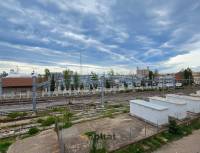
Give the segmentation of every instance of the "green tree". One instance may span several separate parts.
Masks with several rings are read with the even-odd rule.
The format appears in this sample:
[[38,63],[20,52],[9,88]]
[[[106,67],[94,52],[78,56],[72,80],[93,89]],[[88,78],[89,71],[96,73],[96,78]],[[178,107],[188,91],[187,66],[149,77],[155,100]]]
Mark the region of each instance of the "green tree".
[[111,87],[110,83],[108,79],[106,79],[106,83],[104,84],[106,84],[106,88],[110,88]]
[[149,80],[153,80],[154,78],[154,73],[151,71],[149,71]]
[[73,80],[74,78],[74,87],[77,91],[80,84],[80,80],[79,76],[77,72],[75,72],[74,76]]
[[110,76],[114,76],[114,70],[112,68],[109,72],[108,70],[108,75]]
[[114,84],[114,80],[113,77],[115,74],[113,69],[111,69],[108,73],[109,79],[109,83],[111,88],[113,88]]
[[64,86],[62,82],[61,87],[61,91],[65,90],[64,89]]
[[91,79],[93,83],[93,86],[96,90],[98,86],[98,75],[96,73],[92,72],[91,73]]
[[54,76],[53,74],[51,78],[50,91],[52,91],[52,93],[55,89],[55,83]]
[[84,88],[84,86],[82,82],[80,85],[80,89],[83,90]]
[[153,71],[149,71],[149,76],[150,84],[151,86],[154,79],[154,75]]
[[50,70],[46,68],[44,71],[45,75],[45,78],[48,78],[50,75]]
[[71,78],[73,74],[73,71],[69,70],[68,68],[67,70],[63,71],[64,79],[66,90],[69,90],[70,88],[71,82]]
[[0,75],[0,77],[5,77],[9,74],[7,72],[3,71]]
[[191,85],[193,83],[193,79],[192,70],[189,68],[188,68],[184,70],[183,73],[185,81],[186,86],[187,85]]
[[124,81],[124,87],[127,88],[128,88],[128,84]]
[[175,120],[170,120],[169,123],[169,130],[168,128],[169,133],[176,135],[182,134],[181,133],[181,132],[180,128],[177,124]]

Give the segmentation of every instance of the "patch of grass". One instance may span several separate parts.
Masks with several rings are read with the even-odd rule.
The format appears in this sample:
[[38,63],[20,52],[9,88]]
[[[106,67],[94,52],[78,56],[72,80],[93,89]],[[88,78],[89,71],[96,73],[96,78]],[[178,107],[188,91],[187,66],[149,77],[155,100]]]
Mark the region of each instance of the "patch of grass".
[[133,144],[131,145],[130,145],[127,147],[123,149],[117,151],[114,153],[144,153],[144,149],[141,144]]
[[8,114],[8,117],[12,119],[20,118],[26,116],[27,114],[27,112],[12,112]]
[[49,126],[53,124],[55,124],[55,122],[56,118],[52,116],[50,116],[45,119],[41,119],[40,121],[42,126]]
[[125,109],[121,112],[125,113],[129,113],[129,109]]
[[39,129],[35,127],[31,128],[30,128],[28,132],[28,134],[32,136],[33,135],[37,134],[39,131]]
[[65,128],[68,128],[72,126],[72,123],[70,122],[65,122],[63,126],[59,128],[67,129]]
[[114,117],[111,111],[106,111],[108,112],[104,112],[104,117],[114,118]]
[[197,119],[193,120],[190,124],[190,125],[192,129],[196,130],[200,129],[200,119]]
[[45,119],[39,118],[37,121],[37,123],[42,123],[44,120]]
[[96,134],[96,131],[89,131],[87,132],[86,132],[83,134],[87,136],[90,137]]
[[6,153],[9,147],[15,140],[15,138],[7,138],[5,139],[0,139],[0,153]]
[[54,112],[61,112],[61,113],[66,111],[66,108],[60,107],[56,107],[51,110]]

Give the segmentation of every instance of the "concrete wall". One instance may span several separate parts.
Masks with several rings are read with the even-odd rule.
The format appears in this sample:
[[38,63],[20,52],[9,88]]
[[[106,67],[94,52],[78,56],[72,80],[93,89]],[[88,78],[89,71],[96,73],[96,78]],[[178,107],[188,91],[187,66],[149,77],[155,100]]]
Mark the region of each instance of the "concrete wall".
[[195,113],[200,113],[200,98],[187,96],[176,95],[172,95],[168,94],[170,95],[166,95],[166,99],[168,100],[172,100],[178,102],[186,102],[187,104],[187,111],[189,111]]
[[179,119],[183,119],[187,117],[187,103],[178,104],[169,102],[169,101],[166,100],[168,99],[160,100],[159,100],[155,98],[152,97],[148,99],[151,101],[149,102],[160,105],[167,107],[168,107],[169,111],[167,112],[169,112],[169,116],[175,117],[175,118]]
[[160,126],[168,123],[168,110],[161,110],[163,111],[153,109],[151,108],[145,107],[141,105],[140,105],[130,102],[130,114],[134,116],[136,116],[145,120],[147,120],[147,122],[150,122],[154,124],[155,125],[156,125]]

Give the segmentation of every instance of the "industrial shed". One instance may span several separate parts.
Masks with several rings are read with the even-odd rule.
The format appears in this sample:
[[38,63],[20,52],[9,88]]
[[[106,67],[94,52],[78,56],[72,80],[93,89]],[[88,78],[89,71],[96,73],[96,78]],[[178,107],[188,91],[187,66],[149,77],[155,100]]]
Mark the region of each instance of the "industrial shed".
[[173,100],[179,102],[186,102],[187,104],[187,111],[189,111],[195,113],[200,113],[200,98],[196,97],[182,95],[168,94],[166,96],[167,101],[168,100]]
[[187,117],[187,103],[185,102],[179,102],[172,100],[167,100],[166,98],[158,97],[149,97],[149,101],[154,104],[162,105],[163,106],[168,107],[169,111],[167,112],[169,112],[169,116],[175,117],[175,118],[179,119],[183,119]]
[[130,100],[130,113],[131,115],[136,116],[145,120],[148,122],[152,123],[152,124],[160,126],[168,123],[168,108],[163,106],[158,105],[149,103],[149,102],[141,100]]

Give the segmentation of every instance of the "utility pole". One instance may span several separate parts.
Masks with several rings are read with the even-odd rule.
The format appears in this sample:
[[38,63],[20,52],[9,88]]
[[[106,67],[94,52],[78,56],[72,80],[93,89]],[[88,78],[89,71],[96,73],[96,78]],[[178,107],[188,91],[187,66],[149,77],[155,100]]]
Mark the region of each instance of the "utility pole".
[[2,96],[2,78],[0,76],[0,99]]
[[49,98],[51,94],[50,88],[51,82],[51,76],[49,74],[48,79],[48,94]]
[[32,99],[33,111],[36,112],[36,77],[33,73],[32,80]]
[[103,108],[104,106],[104,76],[105,75],[101,76],[101,104]]
[[164,78],[163,76],[162,83],[162,93],[164,97]]
[[82,51],[80,51],[80,75],[82,75]]

